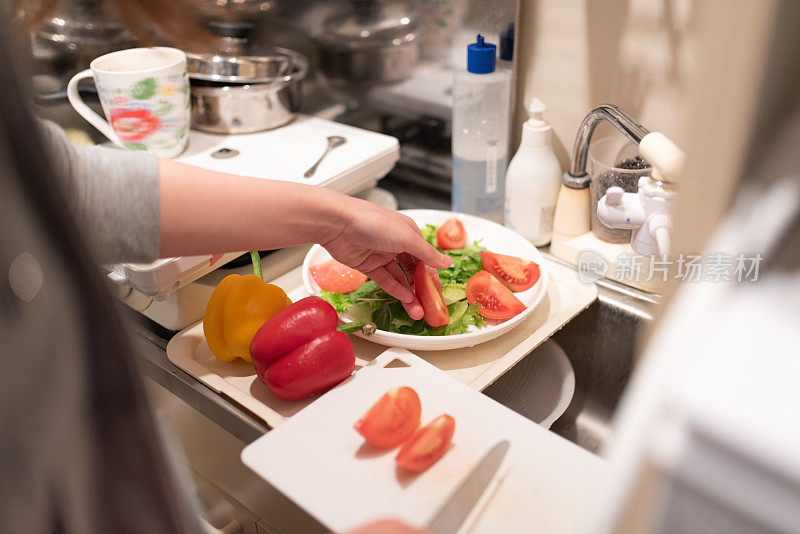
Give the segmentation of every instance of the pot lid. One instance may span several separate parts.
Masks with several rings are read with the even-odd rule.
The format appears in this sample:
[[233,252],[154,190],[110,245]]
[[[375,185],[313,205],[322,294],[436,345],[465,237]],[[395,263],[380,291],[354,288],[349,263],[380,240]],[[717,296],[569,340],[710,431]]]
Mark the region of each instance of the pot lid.
[[324,24],[323,40],[356,46],[370,46],[397,45],[414,40],[416,36],[417,24],[413,16],[413,11],[407,3],[401,1],[385,3],[374,0],[353,0],[353,7],[351,11],[335,15],[327,19]]
[[268,83],[282,80],[290,72],[295,61],[291,54],[278,50],[274,50],[263,56],[253,56],[200,53],[187,53],[187,67],[190,78],[194,79],[211,81],[241,83]]

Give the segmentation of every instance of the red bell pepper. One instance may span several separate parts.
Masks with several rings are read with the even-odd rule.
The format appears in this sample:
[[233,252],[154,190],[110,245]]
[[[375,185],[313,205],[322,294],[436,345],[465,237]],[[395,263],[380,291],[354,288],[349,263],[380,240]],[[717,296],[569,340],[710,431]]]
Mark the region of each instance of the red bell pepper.
[[351,343],[346,334],[361,328],[368,334],[374,331],[374,323],[353,322],[337,328],[338,316],[333,306],[320,297],[312,296],[297,301],[280,311],[262,325],[253,338],[250,347],[250,352],[258,377],[277,398],[290,401],[303,399],[328,390],[351,375],[355,366],[355,354]]

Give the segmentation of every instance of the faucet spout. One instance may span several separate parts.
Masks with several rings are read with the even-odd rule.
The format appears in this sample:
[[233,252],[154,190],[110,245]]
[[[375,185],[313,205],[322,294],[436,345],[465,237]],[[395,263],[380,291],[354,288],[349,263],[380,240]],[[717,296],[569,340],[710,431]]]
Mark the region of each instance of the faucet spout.
[[604,104],[590,111],[582,121],[575,139],[570,170],[563,175],[562,184],[574,189],[581,189],[589,186],[590,178],[586,171],[588,151],[592,135],[597,126],[601,121],[606,120],[632,141],[638,145],[644,136],[650,132],[620,108],[610,104]]

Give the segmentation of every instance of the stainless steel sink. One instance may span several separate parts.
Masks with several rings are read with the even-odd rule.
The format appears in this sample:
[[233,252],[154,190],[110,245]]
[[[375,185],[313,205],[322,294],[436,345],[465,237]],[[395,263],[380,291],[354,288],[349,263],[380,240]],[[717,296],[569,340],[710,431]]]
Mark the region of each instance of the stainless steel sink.
[[[611,420],[631,373],[640,335],[645,325],[650,322],[659,297],[609,281],[598,281],[598,299],[552,337],[565,351],[574,369],[576,377],[576,388],[574,397],[565,414],[552,425],[551,430],[590,451],[597,453],[611,435]],[[503,402],[502,392],[511,384],[527,383],[519,374],[528,372],[531,366],[518,365],[484,391],[487,395]],[[524,409],[515,406],[516,411],[527,416]]]

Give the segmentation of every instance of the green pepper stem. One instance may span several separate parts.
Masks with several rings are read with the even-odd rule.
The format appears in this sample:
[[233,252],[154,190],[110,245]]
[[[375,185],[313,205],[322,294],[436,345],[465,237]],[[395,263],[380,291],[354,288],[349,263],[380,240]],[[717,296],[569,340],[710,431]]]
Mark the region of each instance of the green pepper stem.
[[253,270],[254,274],[263,280],[263,276],[262,269],[260,254],[256,251],[250,251],[251,258],[253,266]]
[[376,327],[375,323],[366,321],[355,321],[350,323],[349,323],[338,326],[337,329],[341,332],[346,334],[350,334],[360,330],[364,335],[368,336],[372,335],[376,331]]

